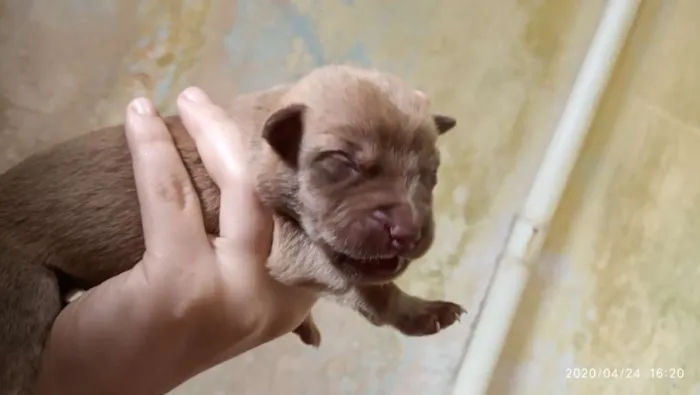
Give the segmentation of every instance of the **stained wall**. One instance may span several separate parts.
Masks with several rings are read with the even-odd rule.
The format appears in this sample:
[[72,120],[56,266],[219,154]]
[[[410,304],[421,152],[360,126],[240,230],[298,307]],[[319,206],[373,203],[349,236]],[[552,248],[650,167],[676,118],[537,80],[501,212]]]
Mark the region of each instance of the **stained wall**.
[[552,227],[545,251],[526,293],[497,372],[490,394],[654,395],[659,394],[700,394],[700,243],[700,178],[700,45],[699,2],[692,0],[644,0],[629,43],[623,53]]

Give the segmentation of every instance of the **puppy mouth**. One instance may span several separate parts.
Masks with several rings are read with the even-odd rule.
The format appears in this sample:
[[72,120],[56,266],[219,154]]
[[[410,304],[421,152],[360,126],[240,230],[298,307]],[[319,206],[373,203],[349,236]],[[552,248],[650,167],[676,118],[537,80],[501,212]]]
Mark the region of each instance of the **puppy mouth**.
[[409,261],[405,258],[397,256],[384,258],[357,259],[344,254],[339,254],[339,262],[361,276],[370,279],[387,279],[392,278],[399,274],[406,266]]
[[327,255],[331,258],[331,262],[342,271],[362,282],[379,283],[393,280],[405,270],[412,259],[397,254],[369,255],[352,254],[345,251],[340,251],[324,240],[320,240],[319,244],[325,251]]

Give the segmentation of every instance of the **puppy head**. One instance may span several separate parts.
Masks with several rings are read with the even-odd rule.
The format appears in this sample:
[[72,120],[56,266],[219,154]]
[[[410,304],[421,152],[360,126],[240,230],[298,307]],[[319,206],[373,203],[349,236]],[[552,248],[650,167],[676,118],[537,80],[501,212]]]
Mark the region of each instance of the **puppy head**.
[[399,275],[411,261],[425,254],[433,242],[433,194],[439,162],[439,153],[436,146],[437,137],[455,127],[456,121],[448,116],[430,114],[427,95],[409,87],[395,76],[376,71],[345,66],[328,66],[314,71],[298,82],[288,93],[265,123],[262,135],[286,170],[287,193],[294,191],[294,210],[305,231],[313,241],[324,248],[334,257],[333,262],[365,283],[388,281]]

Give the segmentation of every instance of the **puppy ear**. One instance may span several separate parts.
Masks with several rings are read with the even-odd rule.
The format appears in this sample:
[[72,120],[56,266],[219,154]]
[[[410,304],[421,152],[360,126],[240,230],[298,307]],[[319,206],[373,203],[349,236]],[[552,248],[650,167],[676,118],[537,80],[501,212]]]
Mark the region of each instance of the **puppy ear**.
[[452,117],[444,115],[433,115],[433,118],[438,130],[439,134],[442,135],[456,126],[456,119]]
[[307,108],[305,104],[291,104],[276,111],[270,115],[263,126],[262,137],[285,162],[291,166],[296,167],[300,148],[303,131],[303,116]]

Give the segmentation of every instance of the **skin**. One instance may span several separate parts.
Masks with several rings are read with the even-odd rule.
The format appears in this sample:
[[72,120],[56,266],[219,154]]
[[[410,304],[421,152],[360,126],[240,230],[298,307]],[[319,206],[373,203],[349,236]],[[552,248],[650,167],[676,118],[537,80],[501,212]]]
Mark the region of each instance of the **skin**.
[[146,249],[143,259],[133,268],[93,288],[62,310],[55,322],[45,349],[39,377],[39,394],[146,394],[165,393],[199,373],[291,331],[303,321],[316,298],[308,291],[283,285],[270,277],[264,266],[271,246],[272,219],[258,201],[244,159],[246,146],[234,122],[198,88],[188,88],[178,99],[179,112],[188,131],[193,138],[207,170],[221,190],[220,236],[215,238],[205,232],[199,201],[167,129],[150,102],[143,98],[134,100],[126,110],[126,134],[132,159],[141,212]]

